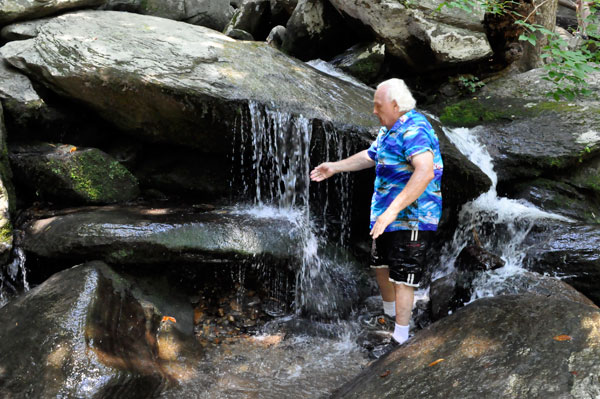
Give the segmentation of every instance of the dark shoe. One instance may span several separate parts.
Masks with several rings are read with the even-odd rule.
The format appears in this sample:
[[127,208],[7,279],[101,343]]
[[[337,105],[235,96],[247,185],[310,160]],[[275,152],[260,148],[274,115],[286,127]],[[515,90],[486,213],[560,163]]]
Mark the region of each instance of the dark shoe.
[[369,356],[373,359],[378,359],[390,352],[394,349],[400,346],[401,344],[392,337],[389,343],[375,347],[369,354]]
[[386,331],[393,332],[395,327],[395,320],[391,317],[385,314],[377,315],[369,317],[368,316],[359,319],[362,325],[369,329],[374,330],[381,330]]

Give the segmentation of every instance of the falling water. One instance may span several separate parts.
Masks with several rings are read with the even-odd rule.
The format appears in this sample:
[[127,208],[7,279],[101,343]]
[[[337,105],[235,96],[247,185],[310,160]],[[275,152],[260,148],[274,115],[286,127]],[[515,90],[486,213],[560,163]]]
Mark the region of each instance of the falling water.
[[[320,200],[320,209],[310,212],[310,148],[313,131],[313,122],[302,115],[294,115],[250,101],[247,116],[241,116],[239,125],[240,129],[236,142],[239,146],[238,153],[233,155],[242,171],[241,184],[244,194],[254,202],[255,206],[252,211],[255,216],[273,213],[273,208],[292,217],[302,236],[300,265],[297,275],[295,305],[298,312],[304,311],[321,316],[333,317],[337,314],[340,295],[347,295],[355,290],[351,282],[341,280],[339,276],[348,276],[349,272],[342,270],[348,267],[350,260],[331,250],[325,257],[326,245],[322,237],[335,236],[337,243],[346,244],[350,234],[349,221],[350,215],[350,178],[346,175],[337,176],[322,184],[322,192],[312,195]],[[350,152],[350,140],[340,135],[326,124],[323,128],[324,144],[324,154],[332,160],[347,157]],[[337,203],[332,205],[330,198],[336,198]]]
[[544,219],[551,219],[563,221],[571,221],[565,217],[545,212],[524,201],[515,200],[497,196],[496,186],[498,179],[493,167],[492,159],[485,147],[478,142],[476,138],[477,130],[485,127],[478,127],[473,129],[462,128],[450,129],[444,129],[446,135],[453,144],[485,173],[492,180],[492,186],[489,191],[463,206],[459,215],[459,226],[455,232],[453,239],[442,251],[441,266],[433,278],[436,279],[448,274],[454,269],[454,262],[460,253],[473,239],[474,231],[478,236],[484,249],[501,257],[505,262],[505,267],[489,273],[475,282],[475,290],[473,298],[494,295],[493,287],[499,285],[507,277],[523,271],[522,262],[525,255],[524,240],[537,220]]
[[15,247],[12,252],[12,261],[6,266],[5,273],[0,274],[0,308],[10,301],[9,300],[10,293],[14,294],[19,291],[15,286],[22,287],[25,292],[29,291],[30,288],[27,279],[27,275],[25,265],[25,252],[19,247]]

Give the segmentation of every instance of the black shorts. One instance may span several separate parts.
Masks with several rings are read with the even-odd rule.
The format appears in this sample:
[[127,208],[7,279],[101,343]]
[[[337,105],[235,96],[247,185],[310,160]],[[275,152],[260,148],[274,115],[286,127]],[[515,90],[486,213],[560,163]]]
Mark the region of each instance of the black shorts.
[[384,233],[373,241],[371,253],[371,268],[389,268],[389,275],[390,281],[399,284],[403,284],[414,287],[418,287],[426,265],[427,252],[433,239],[435,231],[422,231],[400,230],[401,231],[388,232]]

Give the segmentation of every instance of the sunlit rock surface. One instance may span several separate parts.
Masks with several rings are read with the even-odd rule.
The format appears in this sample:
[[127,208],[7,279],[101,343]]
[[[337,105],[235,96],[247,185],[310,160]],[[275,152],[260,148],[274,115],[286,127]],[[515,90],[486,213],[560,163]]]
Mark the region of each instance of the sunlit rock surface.
[[[0,309],[0,317],[3,327],[0,333],[0,396],[7,398],[33,397],[38,398],[122,398],[153,397],[164,389],[193,375],[193,369],[180,356],[193,350],[202,353],[193,343],[193,314],[191,305],[157,283],[152,286],[139,285],[129,278],[120,275],[102,262],[90,262],[56,274],[42,284]],[[176,321],[163,321],[165,315]]]
[[0,51],[10,63],[62,95],[82,101],[95,109],[119,127],[149,140],[169,141],[210,151],[229,149],[232,127],[239,125],[248,101],[331,123],[342,132],[355,131],[368,132],[378,123],[371,113],[373,92],[329,77],[287,56],[263,43],[239,42],[209,29],[155,17],[108,11],[90,11],[63,15],[40,27],[37,38],[7,44]]
[[45,0],[0,0],[0,26],[19,20],[29,19],[33,19],[57,13],[66,10],[87,7],[98,6],[106,0],[53,0],[49,1]]
[[29,145],[10,146],[10,158],[16,175],[21,186],[37,193],[42,199],[89,204],[100,204],[122,202],[136,198],[139,192],[137,179],[123,166],[115,159],[97,148],[81,148],[71,145],[58,145],[46,143]]
[[224,209],[205,211],[188,208],[115,207],[66,210],[63,214],[34,220],[26,226],[26,236],[23,243],[25,250],[42,258],[86,259],[93,257],[117,264],[163,264],[173,261],[193,263],[220,262],[230,260],[269,258],[274,266],[279,262],[286,266],[290,266],[300,250],[300,236],[296,224],[285,215],[279,216],[272,215],[260,216]]
[[436,10],[442,1],[401,2],[394,0],[386,0],[368,3],[362,0],[332,0],[331,3],[339,10],[369,26],[386,45],[386,51],[404,61],[416,69],[433,69],[438,65],[446,65],[480,60],[491,55],[492,50],[484,32],[483,23],[483,11],[478,10],[473,15],[458,9],[443,8],[440,12]]
[[551,398],[566,397],[579,399],[597,397],[600,392],[600,385],[596,377],[600,371],[597,359],[600,355],[600,312],[598,308],[567,300],[531,295],[507,295],[500,297],[481,299],[417,333],[410,341],[375,363],[350,383],[340,388],[333,398],[371,398],[394,397],[459,398],[469,399],[490,398]]

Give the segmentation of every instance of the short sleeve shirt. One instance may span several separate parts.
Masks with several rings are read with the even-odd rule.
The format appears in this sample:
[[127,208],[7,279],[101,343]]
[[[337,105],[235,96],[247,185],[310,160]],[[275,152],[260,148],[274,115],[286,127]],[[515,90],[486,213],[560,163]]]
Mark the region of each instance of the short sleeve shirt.
[[411,230],[432,231],[436,230],[441,216],[442,207],[441,180],[443,172],[443,163],[439,148],[439,141],[431,125],[424,116],[415,110],[411,110],[400,117],[391,129],[381,128],[376,139],[368,150],[368,155],[376,164],[376,177],[371,205],[370,228],[372,228],[376,220],[389,206],[406,185],[413,173],[414,169],[411,162],[413,156],[429,151],[433,153],[434,173],[434,178],[428,185],[422,195],[414,202],[400,212],[395,220],[384,231]]

